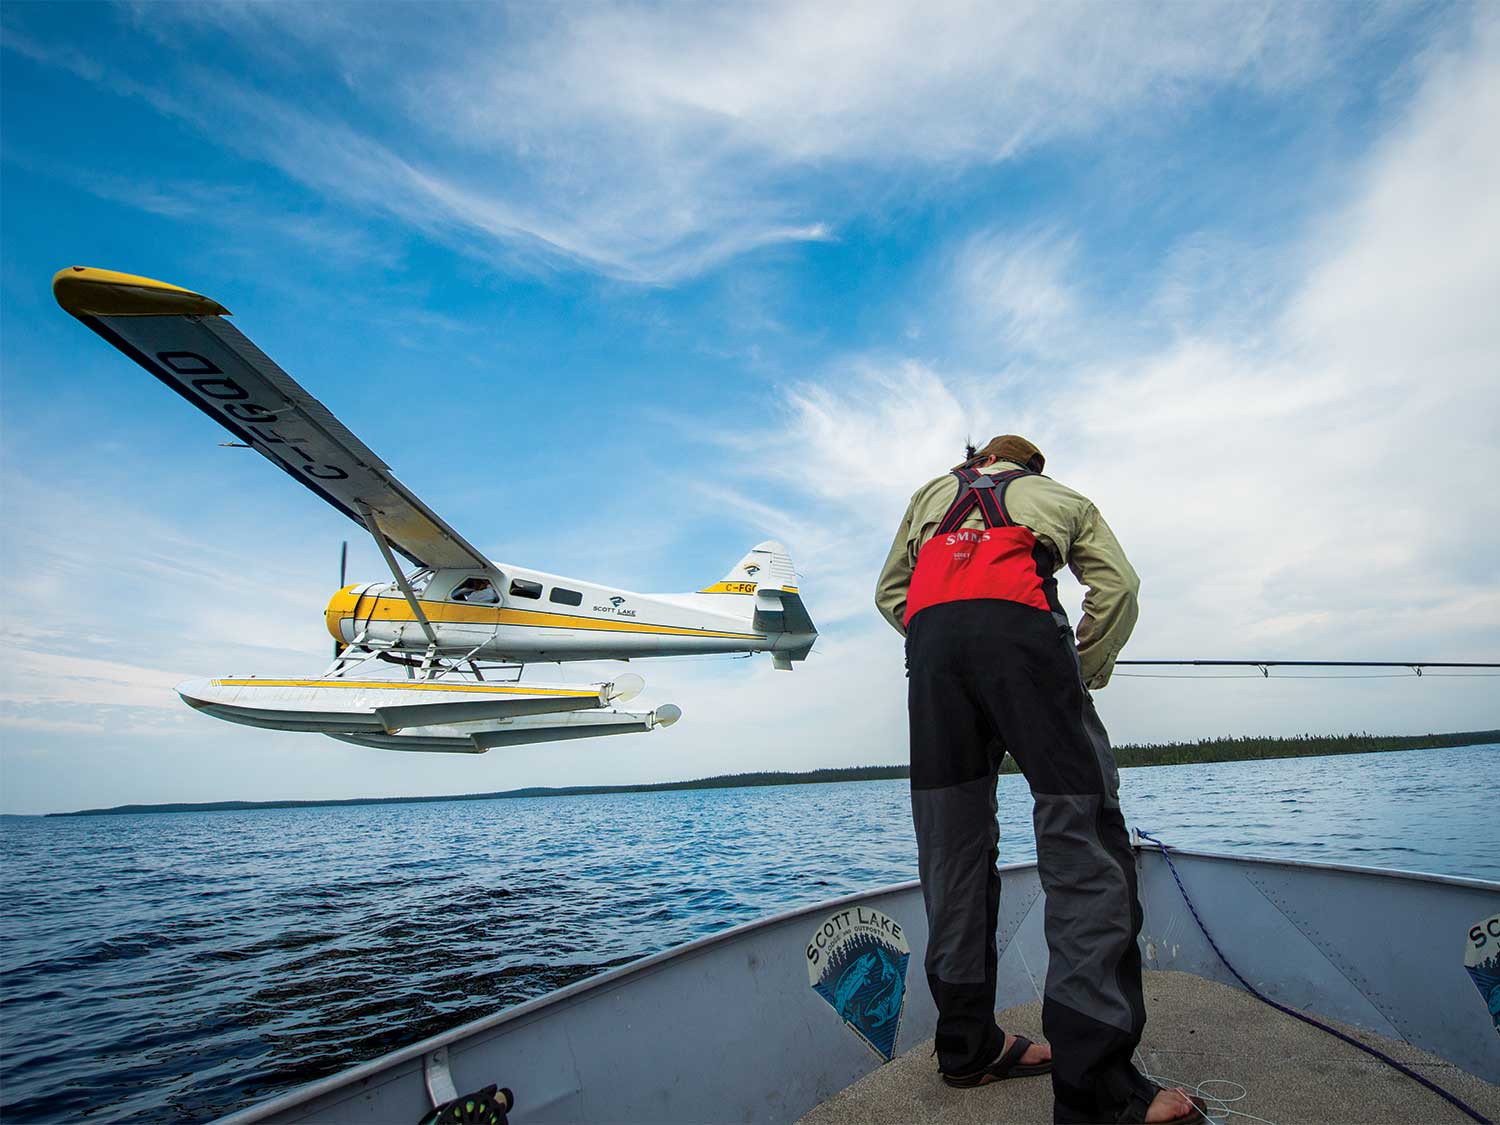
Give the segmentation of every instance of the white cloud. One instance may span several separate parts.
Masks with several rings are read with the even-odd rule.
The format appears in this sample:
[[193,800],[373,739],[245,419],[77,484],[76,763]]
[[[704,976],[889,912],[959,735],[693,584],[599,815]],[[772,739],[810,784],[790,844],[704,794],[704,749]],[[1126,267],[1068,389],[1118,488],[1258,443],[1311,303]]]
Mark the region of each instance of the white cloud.
[[0,689],[0,702],[28,707],[53,708],[59,713],[78,714],[80,708],[103,707],[125,707],[176,711],[177,700],[170,688],[186,676],[125,662],[20,649],[15,651]]
[[976,233],[960,248],[952,267],[957,306],[965,329],[1005,352],[1066,357],[1077,344],[1075,330],[1080,302],[1069,275],[1076,270],[1077,241],[1048,228],[1015,234],[999,228]]
[[1,723],[12,728],[55,729],[61,720],[100,730],[138,729],[156,712],[180,713],[182,706],[171,687],[192,675],[221,674],[231,669],[193,667],[208,652],[240,671],[313,671],[319,656],[310,653],[329,577],[300,562],[269,572],[214,542],[214,522],[205,518],[196,529],[179,529],[148,515],[132,501],[108,494],[104,481],[86,498],[9,470],[1,482],[9,531],[5,541],[6,579],[0,599],[9,627],[7,660],[0,680]]
[[555,231],[544,236],[613,273],[664,280],[693,273],[757,245],[822,237],[856,200],[887,190],[891,173],[914,186],[954,168],[995,163],[1050,140],[1086,132],[1147,106],[1169,114],[1212,89],[1242,83],[1268,92],[1292,88],[1328,67],[1337,54],[1327,14],[1266,4],[1111,8],[1106,19],[1093,5],[884,2],[823,6],[784,2],[725,8],[682,4],[630,4],[573,9],[564,18],[511,12],[501,36],[467,38],[436,72],[406,83],[405,102],[410,118],[476,155],[490,145],[523,163],[525,182],[550,198]]
[[[1143,618],[1129,656],[1495,660],[1500,608],[1492,567],[1500,500],[1487,483],[1500,478],[1493,428],[1500,415],[1500,318],[1500,157],[1489,125],[1500,113],[1500,21],[1486,20],[1466,47],[1427,59],[1427,83],[1397,128],[1356,174],[1357,189],[1289,259],[1310,262],[1300,278],[1278,281],[1286,301],[1256,320],[1210,315],[1155,349],[1098,337],[1103,322],[1072,296],[1046,297],[1037,313],[1006,299],[1011,273],[1041,278],[1043,292],[1067,293],[1064,235],[981,236],[956,255],[955,284],[973,294],[997,293],[1000,322],[1022,318],[1034,350],[1066,355],[1070,336],[1095,335],[1088,352],[1116,358],[1057,365],[1045,376],[990,375],[897,361],[842,365],[820,382],[787,393],[788,419],[747,443],[797,451],[796,471],[770,472],[785,456],[746,463],[803,495],[804,521],[840,528],[836,543],[808,558],[811,605],[832,593],[844,617],[849,590],[865,605],[838,651],[895,644],[869,605],[869,586],[910,490],[954,460],[964,435],[1017,430],[1037,438],[1057,475],[1090,493],[1112,522],[1144,577]],[[1484,680],[1419,690],[1265,685],[1233,695],[1199,685],[1116,684],[1107,697],[1128,738],[1189,737],[1224,730],[1441,729],[1496,721]],[[825,713],[806,738],[827,740],[844,717]],[[1211,307],[1214,293],[1196,290],[1182,298]],[[1168,258],[1174,285],[1192,276]]]
[[687,150],[753,148],[787,163],[830,159],[993,160],[1040,141],[1089,127],[1145,100],[1162,106],[1196,95],[1201,84],[1241,83],[1270,90],[1294,85],[1327,66],[1328,17],[1267,3],[1153,7],[1029,3],[1000,6],[964,0],[914,6],[894,0],[843,5],[810,5],[784,1],[740,7],[706,7],[684,3],[603,5],[575,10],[565,19],[533,21],[518,67],[493,42],[473,44],[438,92],[448,96],[436,104],[464,136],[483,133],[545,147],[559,128],[603,124],[649,143],[645,151],[685,161]]
[[[1493,658],[1500,613],[1493,575],[1496,383],[1500,169],[1485,130],[1500,106],[1496,22],[1486,20],[1460,50],[1428,60],[1426,84],[1402,123],[1352,177],[1348,199],[1285,258],[1255,258],[1255,284],[1240,287],[1215,238],[1189,232],[1142,288],[1142,314],[1171,325],[1170,339],[1149,347],[1097,311],[1078,276],[1087,261],[1065,224],[981,232],[946,256],[953,284],[935,289],[924,323],[937,324],[955,292],[986,313],[985,329],[1048,368],[973,369],[932,354],[852,357],[787,390],[772,422],[723,444],[740,471],[638,502],[641,510],[691,517],[690,500],[787,540],[804,574],[809,609],[827,631],[812,659],[790,675],[755,662],[658,663],[646,668],[652,699],[682,703],[685,723],[619,748],[580,746],[450,762],[354,751],[320,739],[229,728],[181,709],[169,687],[182,674],[316,669],[325,650],[318,619],[328,576],[320,564],[252,572],[203,525],[185,531],[149,521],[99,488],[90,505],[7,476],[6,617],[16,651],[3,682],[7,763],[43,744],[14,732],[105,733],[134,746],[121,798],[155,799],[165,771],[181,797],[370,792],[471,791],[573,776],[612,781],[900,759],[903,743],[899,644],[868,603],[875,572],[911,489],[956,460],[964,438],[1016,430],[1036,437],[1057,473],[1097,499],[1145,575],[1145,616],[1131,654]],[[868,22],[778,7],[524,10],[512,41],[481,25],[448,61],[456,77],[417,68],[390,92],[408,132],[358,128],[203,75],[204,102],[135,93],[241,144],[335,199],[482,251],[501,243],[541,264],[567,260],[637,279],[678,277],[770,240],[828,236],[824,205],[883,167],[921,178],[1134,114],[1162,112],[1224,81],[1284,91],[1324,68],[1331,8],[1303,20],[1266,20],[1259,9],[1170,7],[1149,27],[1133,14],[1064,8],[1057,26],[1005,10],[1006,41],[971,11],[942,7],[921,18],[874,8]],[[1101,698],[1120,737],[1186,737],[1228,731],[1455,728],[1496,722],[1484,681],[1436,681],[1352,685],[1120,681]],[[254,6],[215,18],[301,22],[301,43],[332,52],[330,24],[361,17],[318,6]],[[160,769],[174,709],[194,738],[217,737],[197,776]],[[369,75],[389,61],[386,45],[356,34],[339,62],[350,91],[375,101]],[[1069,64],[1092,40],[1082,12],[1114,26],[1097,71]],[[78,788],[55,773],[34,784],[26,807],[54,807]],[[107,603],[73,595],[108,572]],[[74,58],[64,64],[102,82],[105,72]],[[414,47],[419,58],[437,57],[438,34]]]
[[187,72],[196,95],[168,98],[150,84],[123,84],[95,59],[8,36],[9,47],[143,99],[335,200],[388,216],[482,258],[500,254],[535,268],[574,264],[625,279],[660,282],[690,276],[759,246],[822,240],[855,208],[890,191],[910,192],[959,169],[1000,162],[1040,144],[1138,120],[1148,129],[1226,86],[1283,94],[1332,69],[1381,22],[1376,12],[1263,3],[1197,5],[989,4],[958,0],[916,7],[898,0],[826,6],[782,1],[729,7],[681,3],[390,10],[377,36],[364,9],[308,5],[153,5],[139,10],[139,25],[179,50],[206,36],[217,50],[190,52],[200,60],[254,51],[255,69],[307,84],[310,71],[334,75],[341,112],[282,98],[206,61]]

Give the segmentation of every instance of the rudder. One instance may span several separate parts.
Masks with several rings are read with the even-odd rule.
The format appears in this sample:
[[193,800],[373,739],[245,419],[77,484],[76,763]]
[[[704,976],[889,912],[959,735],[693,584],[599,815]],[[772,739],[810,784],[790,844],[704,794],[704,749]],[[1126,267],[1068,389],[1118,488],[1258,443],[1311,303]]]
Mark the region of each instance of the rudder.
[[772,540],[759,543],[748,552],[717,582],[698,591],[697,593],[753,596],[759,588],[774,588],[790,593],[797,593],[797,576],[786,548],[781,542]]

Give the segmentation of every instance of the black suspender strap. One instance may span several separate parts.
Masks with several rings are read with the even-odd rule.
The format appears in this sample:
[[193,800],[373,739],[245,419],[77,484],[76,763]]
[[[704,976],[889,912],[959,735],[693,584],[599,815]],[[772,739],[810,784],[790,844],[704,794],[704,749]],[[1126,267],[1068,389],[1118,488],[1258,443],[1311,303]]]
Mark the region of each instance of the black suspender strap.
[[986,527],[991,528],[1007,526],[1008,522],[997,499],[996,476],[981,474],[980,478],[972,483]]
[[952,472],[958,481],[958,490],[955,499],[936,530],[935,534],[948,534],[958,529],[978,502],[977,496],[971,487],[972,482],[982,475],[971,469],[957,469]]
[[934,534],[948,534],[960,528],[976,506],[980,509],[986,528],[1013,526],[1014,522],[1010,517],[1004,503],[1004,494],[1013,480],[1033,474],[1023,470],[991,475],[971,469],[959,469],[952,472],[959,482],[958,492],[954,501],[938,526]]
[[1016,522],[1011,517],[1005,502],[1005,496],[1008,489],[1013,482],[1023,477],[1037,475],[1029,471],[1014,471],[994,476],[990,478],[996,482],[993,491],[993,498],[1001,521],[997,526],[1016,526]]

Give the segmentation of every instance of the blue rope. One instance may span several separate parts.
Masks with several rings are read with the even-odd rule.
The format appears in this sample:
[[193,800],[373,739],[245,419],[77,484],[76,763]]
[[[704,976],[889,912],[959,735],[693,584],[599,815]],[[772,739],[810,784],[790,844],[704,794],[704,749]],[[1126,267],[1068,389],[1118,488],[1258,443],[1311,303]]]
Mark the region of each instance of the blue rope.
[[1241,986],[1253,996],[1282,1013],[1322,1030],[1380,1060],[1443,1098],[1481,1125],[1494,1125],[1494,1123],[1456,1096],[1376,1048],[1367,1045],[1316,1019],[1285,1006],[1264,995],[1246,980],[1228,960],[1213,939],[1187,892],[1171,858],[1167,845],[1155,837],[1137,828],[1137,834],[1143,839],[1151,841],[1159,847],[1179,890],[1195,921],[1216,955]]

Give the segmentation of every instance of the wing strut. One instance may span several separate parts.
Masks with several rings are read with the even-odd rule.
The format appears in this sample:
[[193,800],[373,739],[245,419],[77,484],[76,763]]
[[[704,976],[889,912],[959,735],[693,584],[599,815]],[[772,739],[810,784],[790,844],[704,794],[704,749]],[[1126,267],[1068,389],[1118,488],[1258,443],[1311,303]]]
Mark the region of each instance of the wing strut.
[[363,501],[355,500],[354,504],[362,520],[374,539],[397,584],[413,611],[430,645],[435,649],[437,645],[437,638],[426,615],[400,567],[397,563],[390,547],[371,509]]

